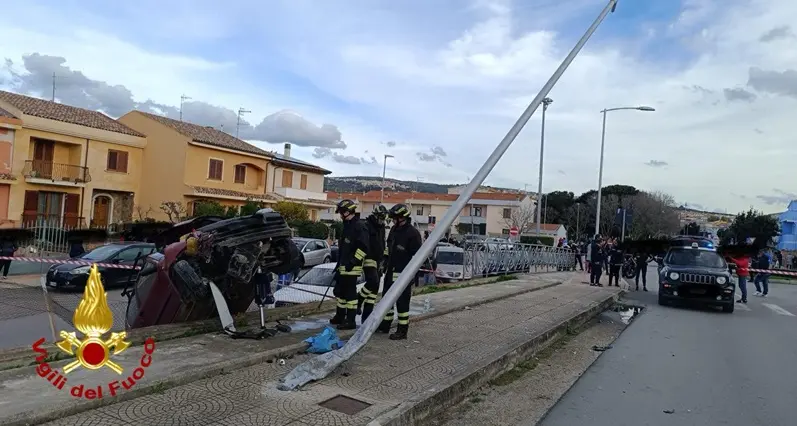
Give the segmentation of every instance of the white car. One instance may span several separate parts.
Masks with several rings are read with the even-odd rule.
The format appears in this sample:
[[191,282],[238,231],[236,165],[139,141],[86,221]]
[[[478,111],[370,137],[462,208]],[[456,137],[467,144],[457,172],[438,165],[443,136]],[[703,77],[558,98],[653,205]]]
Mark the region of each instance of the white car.
[[[298,277],[295,281],[286,286],[281,287],[274,292],[275,303],[274,307],[292,306],[297,304],[310,303],[317,303],[323,300],[334,300],[333,292],[334,284],[336,263],[323,263],[312,268],[306,271]],[[365,277],[361,274],[357,282],[357,292],[365,283]]]

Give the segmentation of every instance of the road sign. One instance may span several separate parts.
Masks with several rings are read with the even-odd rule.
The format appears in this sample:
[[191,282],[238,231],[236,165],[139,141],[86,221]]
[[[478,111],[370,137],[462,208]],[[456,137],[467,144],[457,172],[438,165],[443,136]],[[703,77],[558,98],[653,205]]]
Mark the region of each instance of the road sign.
[[519,232],[518,227],[514,226],[510,228],[510,236],[517,236]]

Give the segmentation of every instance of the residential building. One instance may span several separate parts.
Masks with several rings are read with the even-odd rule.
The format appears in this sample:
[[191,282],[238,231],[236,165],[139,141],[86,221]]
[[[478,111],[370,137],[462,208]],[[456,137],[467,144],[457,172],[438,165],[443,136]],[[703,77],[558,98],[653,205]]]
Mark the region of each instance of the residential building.
[[[91,225],[103,226],[116,222],[129,221],[132,217],[133,207],[140,190],[143,154],[147,141],[144,135],[101,113],[27,96],[0,91],[0,105],[3,127],[0,155],[8,161],[2,161],[5,170],[3,182],[11,182],[8,191],[8,206],[5,220],[12,226],[54,226],[68,228]],[[10,155],[6,154],[11,141]],[[0,204],[4,191],[0,190]]]
[[538,236],[545,237],[549,237],[553,238],[554,245],[555,243],[556,245],[561,238],[567,238],[567,231],[565,226],[561,224],[540,224],[540,232],[538,235],[536,232],[536,226],[532,225],[530,230],[522,234],[523,236],[534,237]]
[[13,226],[14,222],[9,217],[9,205],[11,193],[11,185],[17,183],[17,177],[12,173],[14,140],[16,132],[21,129],[22,121],[6,110],[0,108],[0,227]]
[[786,250],[793,251],[797,250],[797,199],[789,203],[787,210],[779,215],[778,219],[781,229],[781,233],[778,239],[777,248],[781,250]]
[[161,208],[166,203],[180,206],[182,211],[172,214],[191,215],[199,204],[205,201],[215,201],[223,205],[239,207],[249,200],[269,205],[285,200],[302,203],[308,207],[311,219],[317,219],[319,210],[325,210],[331,205],[323,192],[323,177],[331,172],[314,165],[292,158],[290,154],[290,145],[286,143],[284,155],[266,151],[216,129],[133,110],[118,120],[147,136],[148,144],[144,152],[143,161],[147,171],[142,178],[143,191],[137,210],[143,215],[159,219],[168,219],[167,211]]
[[[523,194],[497,193],[475,193],[452,226],[452,233],[457,233],[456,224],[470,224],[472,229],[467,233],[490,236],[506,236],[513,225],[513,217],[517,217],[516,212],[520,209],[528,209],[533,210],[533,202]],[[413,222],[417,224],[419,230],[431,230],[459,197],[455,194],[443,194],[412,192],[393,192],[385,191],[382,203],[388,208],[398,203],[406,204],[411,209]],[[376,190],[363,193],[341,193],[327,192],[328,200],[336,202],[346,198],[351,199],[359,204],[359,210],[364,216],[372,211],[382,198],[381,191]],[[320,217],[326,220],[333,220],[338,219],[331,208]]]

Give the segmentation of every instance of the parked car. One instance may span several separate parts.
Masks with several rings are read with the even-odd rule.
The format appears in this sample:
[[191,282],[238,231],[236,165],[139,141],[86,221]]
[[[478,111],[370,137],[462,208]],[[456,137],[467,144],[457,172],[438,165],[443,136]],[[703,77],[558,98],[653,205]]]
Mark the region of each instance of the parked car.
[[435,277],[437,281],[445,283],[458,281],[472,278],[464,272],[464,249],[449,245],[447,246],[438,246],[435,252],[434,259]]
[[304,268],[331,262],[331,250],[326,241],[319,239],[299,238],[295,237],[291,238],[305,259],[301,267]]
[[[335,269],[336,263],[324,263],[306,271],[296,279],[293,283],[274,292],[275,303],[275,307],[290,306],[305,303],[319,302],[323,300],[325,294],[331,298],[333,294],[333,289],[335,282]],[[357,282],[357,288],[358,292],[365,282],[364,274],[361,274]]]
[[[133,266],[137,258],[141,264],[144,258],[155,251],[155,245],[150,243],[134,242],[119,242],[102,245],[73,259],[74,260],[96,263],[115,264]],[[49,269],[46,275],[46,285],[56,289],[77,290],[82,291],[86,286],[90,265],[56,264]],[[103,266],[98,266],[105,288],[124,287],[128,282],[136,280],[136,273],[130,269],[114,268]]]

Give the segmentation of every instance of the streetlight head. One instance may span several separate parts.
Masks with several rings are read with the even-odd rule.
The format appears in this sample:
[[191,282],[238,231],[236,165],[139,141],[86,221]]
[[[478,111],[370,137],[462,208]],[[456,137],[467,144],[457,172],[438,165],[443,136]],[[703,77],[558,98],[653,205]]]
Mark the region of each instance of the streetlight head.
[[394,158],[394,156],[390,154],[386,154],[385,153],[384,158]]
[[547,105],[551,104],[554,101],[551,98],[547,97],[545,98],[544,98],[542,102]]
[[648,106],[640,106],[636,108],[641,111],[647,111],[651,112],[656,110],[652,107]]

